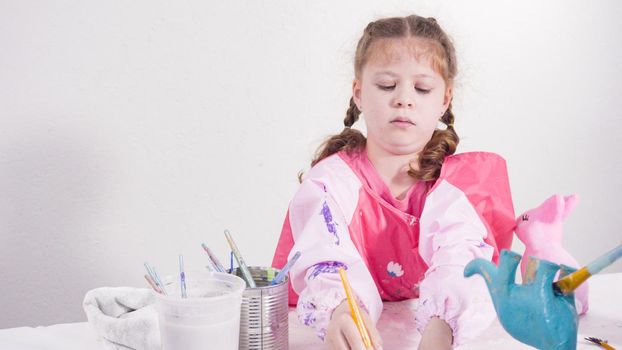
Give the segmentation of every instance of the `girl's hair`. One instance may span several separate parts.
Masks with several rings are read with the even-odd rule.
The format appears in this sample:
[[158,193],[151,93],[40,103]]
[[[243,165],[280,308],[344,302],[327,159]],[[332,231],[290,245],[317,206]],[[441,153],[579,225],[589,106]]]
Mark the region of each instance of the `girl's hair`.
[[[369,23],[365,29],[357,45],[354,62],[355,77],[359,78],[363,68],[373,52],[372,44],[381,39],[418,38],[431,47],[431,59],[433,66],[443,77],[447,85],[452,84],[457,72],[455,49],[450,39],[433,18],[426,18],[415,15],[410,16],[386,18]],[[415,170],[411,167],[407,174],[419,180],[428,181],[437,179],[445,157],[454,153],[459,142],[459,138],[453,127],[454,117],[450,103],[447,110],[440,120],[448,127],[444,130],[436,129],[431,138],[420,153],[418,159],[419,169]],[[341,150],[350,151],[363,149],[366,143],[366,138],[357,130],[350,128],[358,120],[361,113],[351,97],[344,121],[344,130],[339,134],[330,137],[319,147],[311,164],[313,166],[323,159]]]

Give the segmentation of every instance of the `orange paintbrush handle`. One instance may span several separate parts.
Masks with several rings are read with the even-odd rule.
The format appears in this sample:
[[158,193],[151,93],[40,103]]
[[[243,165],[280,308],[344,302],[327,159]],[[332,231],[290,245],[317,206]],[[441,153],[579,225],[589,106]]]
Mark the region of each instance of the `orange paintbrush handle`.
[[588,337],[583,339],[587,340],[589,340],[588,341],[598,345],[603,348],[607,350],[615,350],[613,347],[608,344],[606,340],[602,340],[598,338],[594,337]]
[[345,271],[343,268],[339,268],[339,272],[346,294],[352,317],[363,340],[364,344],[367,349],[371,348],[371,340],[366,328],[359,309],[357,304],[355,300],[350,286],[347,279]]

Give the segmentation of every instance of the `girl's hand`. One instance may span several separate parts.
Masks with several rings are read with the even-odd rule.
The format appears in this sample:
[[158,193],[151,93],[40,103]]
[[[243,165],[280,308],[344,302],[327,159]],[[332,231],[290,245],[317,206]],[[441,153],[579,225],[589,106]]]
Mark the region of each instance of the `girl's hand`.
[[437,317],[432,317],[426,326],[422,335],[422,339],[417,350],[449,350],[453,349],[452,346],[453,337],[452,330],[446,322]]
[[[333,312],[328,327],[325,342],[330,350],[364,350],[365,348],[361,335],[351,315],[347,300],[344,300]],[[360,312],[365,325],[367,329],[372,342],[373,349],[378,350],[382,350],[382,341],[378,332],[373,322],[368,314],[362,308]]]

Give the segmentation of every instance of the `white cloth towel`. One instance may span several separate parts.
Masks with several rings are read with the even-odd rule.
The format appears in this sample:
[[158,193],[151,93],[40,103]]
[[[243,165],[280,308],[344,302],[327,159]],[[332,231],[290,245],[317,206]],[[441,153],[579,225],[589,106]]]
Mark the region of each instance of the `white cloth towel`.
[[86,293],[83,303],[83,308],[90,323],[107,349],[120,350],[132,349],[137,350],[156,350],[161,348],[160,336],[157,313],[155,309],[155,298],[149,289],[122,287],[103,287],[94,289]]

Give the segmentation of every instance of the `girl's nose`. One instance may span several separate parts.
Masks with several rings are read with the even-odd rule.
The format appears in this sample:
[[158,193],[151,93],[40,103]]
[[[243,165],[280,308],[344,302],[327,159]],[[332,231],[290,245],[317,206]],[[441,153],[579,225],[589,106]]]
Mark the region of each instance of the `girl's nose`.
[[397,100],[396,105],[398,107],[404,107],[411,108],[415,105],[414,104],[412,101],[408,100]]
[[413,108],[414,106],[414,99],[410,96],[407,95],[407,93],[403,92],[397,96],[396,97],[394,101],[394,103],[395,107],[400,108]]

